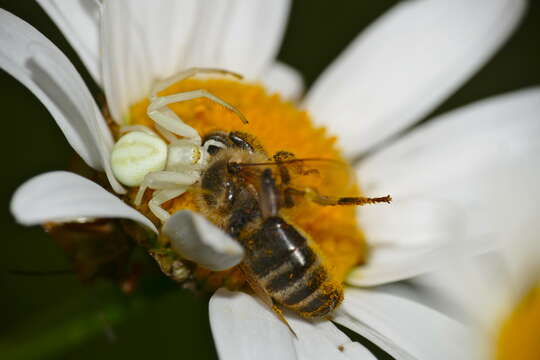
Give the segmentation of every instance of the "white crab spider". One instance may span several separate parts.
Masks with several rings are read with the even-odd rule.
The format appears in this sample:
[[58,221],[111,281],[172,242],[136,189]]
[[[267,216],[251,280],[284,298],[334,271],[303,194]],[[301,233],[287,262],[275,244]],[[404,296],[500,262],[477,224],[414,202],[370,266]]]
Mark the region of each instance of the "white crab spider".
[[149,210],[164,223],[171,215],[161,207],[162,204],[181,195],[193,184],[199,180],[201,172],[204,168],[208,160],[208,147],[213,146],[223,147],[221,143],[209,139],[203,146],[200,134],[193,128],[182,121],[168,106],[172,103],[181,102],[199,98],[206,98],[219,104],[237,114],[243,123],[247,123],[245,117],[234,107],[203,89],[178,93],[166,96],[158,96],[158,93],[176,83],[200,73],[217,73],[242,78],[238,74],[220,69],[198,68],[191,68],[156,84],[151,93],[147,114],[154,121],[156,129],[168,144],[152,130],[147,127],[139,125],[127,126],[120,129],[120,133],[126,133],[114,145],[111,155],[112,168],[115,175],[120,182],[128,186],[140,186],[135,199],[135,205],[140,205],[145,191],[149,188],[155,190],[149,203]]

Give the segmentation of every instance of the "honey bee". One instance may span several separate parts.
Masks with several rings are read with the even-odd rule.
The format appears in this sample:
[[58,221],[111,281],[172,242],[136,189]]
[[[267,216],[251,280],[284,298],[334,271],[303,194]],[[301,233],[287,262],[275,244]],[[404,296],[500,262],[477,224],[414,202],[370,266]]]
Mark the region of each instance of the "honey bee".
[[[320,193],[332,182],[346,177],[325,177],[323,172],[330,168],[348,171],[349,167],[341,162],[329,159],[296,159],[293,154],[282,151],[269,158],[262,147],[253,136],[240,132],[214,132],[205,136],[204,141],[212,140],[216,146],[209,146],[208,151],[212,157],[202,174],[194,192],[199,209],[210,220],[238,241],[245,249],[245,256],[240,266],[251,288],[286,323],[281,311],[281,306],[307,318],[320,318],[330,313],[343,301],[343,286],[334,280],[309,236],[286,219],[282,210],[295,206],[298,201],[312,201],[323,206],[342,205],[358,205],[392,201],[389,196],[378,198],[350,197],[331,197]],[[304,186],[303,179],[309,175],[322,178],[316,188]]]

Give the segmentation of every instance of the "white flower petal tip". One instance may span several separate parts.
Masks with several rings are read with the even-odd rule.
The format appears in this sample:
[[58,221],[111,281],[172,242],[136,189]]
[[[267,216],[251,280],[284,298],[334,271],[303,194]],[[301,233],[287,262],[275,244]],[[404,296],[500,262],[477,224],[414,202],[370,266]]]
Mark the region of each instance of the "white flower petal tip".
[[183,69],[194,67],[206,67],[221,68],[240,73],[250,80],[257,80],[274,59],[280,45],[290,5],[290,0],[277,0],[261,2],[254,2],[250,0],[207,2],[195,0],[182,1],[172,0],[156,0],[145,2],[136,2],[128,0],[104,1],[101,27],[103,64],[103,78],[104,88],[113,119],[121,124],[130,105],[148,96],[154,81],[171,76]]
[[295,349],[294,338],[290,331],[276,316],[271,310],[252,296],[238,292],[231,292],[221,288],[212,297],[209,304],[209,311],[210,323],[219,358],[226,360],[232,359],[237,360],[289,360],[298,359]]
[[269,92],[273,93],[277,93],[286,100],[294,101],[299,100],[303,94],[304,88],[304,82],[301,74],[289,65],[279,62],[275,62],[267,71],[263,73],[261,80]]
[[93,182],[76,174],[61,171],[42,174],[31,179],[19,187],[11,200],[10,209],[17,222],[24,225],[37,225],[49,222],[66,222],[84,218],[124,218],[133,220],[145,226],[157,234],[157,229],[150,220],[112,194]]
[[164,225],[162,231],[171,241],[172,248],[182,256],[208,269],[215,271],[219,271],[228,269],[238,264],[242,261],[244,255],[244,251],[240,244],[201,215],[192,212],[187,210],[182,210],[173,214]]
[[294,315],[287,315],[287,320],[296,333],[297,337],[293,335],[286,325],[265,305],[259,300],[247,294],[220,289],[213,296],[209,305],[211,327],[219,354],[221,359],[311,359],[315,360],[340,359],[360,359],[372,360],[376,358],[358,343],[354,343],[333,324],[327,320],[313,321],[304,320]]
[[37,0],[38,4],[44,9],[60,29],[71,45],[75,49],[88,70],[97,83],[101,85],[101,74],[99,54],[99,32],[100,2],[97,0],[75,0],[71,1],[53,0]]
[[[59,49],[29,24],[0,8],[0,66],[32,91],[48,109],[72,146],[88,164],[95,168],[101,168],[101,159],[94,139],[94,135],[88,127],[88,117],[94,116],[91,105],[92,99],[76,70],[69,62]],[[58,73],[61,68],[65,69]]]
[[125,193],[125,189],[119,184],[112,174],[109,157],[113,142],[109,129],[91,94],[80,75],[64,54],[51,42],[30,25],[17,17],[0,8],[0,67],[5,70],[29,89],[40,100],[50,113],[64,134],[68,142],[87,164],[96,169],[105,171],[114,190],[118,193]]
[[305,105],[312,113],[315,120],[325,125],[340,137],[341,144],[349,157],[364,152],[417,121],[434,109],[477,71],[506,40],[519,22],[526,6],[526,0],[453,0],[449,1],[409,1],[401,2],[361,34],[319,78],[306,98]]
[[343,304],[333,320],[338,323],[360,334],[397,359],[403,360],[434,359],[449,360],[470,358],[473,335],[466,327],[443,314],[428,307],[407,299],[373,290],[366,291],[362,290],[348,289]]
[[372,256],[368,260],[367,264],[356,268],[349,275],[346,281],[350,285],[362,287],[380,285],[406,279],[447,267],[460,261],[492,251],[499,246],[499,242],[492,239],[476,239],[469,241],[456,241],[455,237],[446,242],[433,246],[414,247],[384,246],[372,248]]

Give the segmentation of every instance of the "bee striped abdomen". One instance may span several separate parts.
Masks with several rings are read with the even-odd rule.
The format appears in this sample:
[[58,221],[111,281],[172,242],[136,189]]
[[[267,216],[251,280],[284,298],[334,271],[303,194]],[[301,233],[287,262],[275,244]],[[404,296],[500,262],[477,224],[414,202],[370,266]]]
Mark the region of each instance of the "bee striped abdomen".
[[325,315],[334,309],[340,302],[342,298],[342,290],[340,286],[329,280],[328,272],[321,263],[317,255],[309,245],[307,239],[293,226],[289,224],[280,217],[276,216],[266,219],[259,230],[254,234],[243,241],[247,253],[244,263],[266,291],[275,301],[298,312],[307,317],[317,317]]

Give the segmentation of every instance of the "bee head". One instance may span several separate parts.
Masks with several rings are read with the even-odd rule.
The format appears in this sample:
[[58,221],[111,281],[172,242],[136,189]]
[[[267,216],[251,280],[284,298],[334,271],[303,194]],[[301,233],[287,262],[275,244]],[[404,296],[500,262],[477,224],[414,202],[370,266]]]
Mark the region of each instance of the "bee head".
[[234,148],[246,151],[249,153],[260,152],[265,152],[255,137],[247,133],[238,131],[233,131],[228,133],[221,131],[215,131],[204,136],[203,141],[203,146],[205,146],[210,155],[216,155],[221,149],[228,148]]

